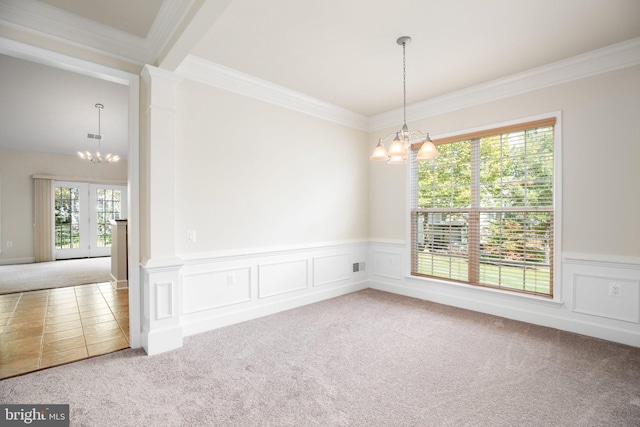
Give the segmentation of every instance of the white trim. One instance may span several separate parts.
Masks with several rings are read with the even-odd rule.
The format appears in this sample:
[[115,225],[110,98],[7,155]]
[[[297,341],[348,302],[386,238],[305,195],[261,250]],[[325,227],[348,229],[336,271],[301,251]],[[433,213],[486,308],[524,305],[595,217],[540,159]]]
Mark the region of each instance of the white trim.
[[605,267],[622,268],[640,269],[640,257],[632,257],[615,255],[599,254],[578,253],[574,252],[564,252],[562,255],[563,262],[594,265],[595,264]]
[[0,260],[0,265],[24,264],[35,263],[35,257],[25,257],[21,258],[1,259]]
[[[6,0],[0,4],[1,22],[5,25],[23,30],[29,33],[44,37],[50,40],[59,41],[75,46],[87,48],[112,57],[126,58],[140,65],[152,61],[147,44],[143,38],[125,32],[65,11],[41,2],[17,0]],[[82,43],[75,42],[82,39]]]
[[141,333],[142,307],[142,295],[141,291],[142,285],[139,263],[140,257],[140,184],[139,121],[139,102],[140,84],[138,76],[132,76],[129,82],[129,124],[128,128],[129,148],[127,157],[128,173],[128,224],[127,228],[128,260],[128,279],[130,344],[132,348],[142,347]]
[[173,0],[171,1],[164,1],[147,35],[146,40],[151,55],[153,59],[154,64],[169,42],[171,37],[185,18],[187,14],[195,2],[195,0]]
[[[178,287],[181,301],[199,298],[202,305],[211,307],[189,313],[181,312],[180,323],[186,336],[271,314],[367,288],[367,275],[359,272],[346,272],[343,280],[324,283],[320,286],[313,286],[314,273],[325,274],[333,269],[333,264],[314,265],[314,259],[337,257],[367,261],[369,244],[366,240],[357,244],[347,243],[314,244],[284,252],[255,252],[241,258],[226,258],[204,259],[191,263],[187,263],[180,269],[180,283]],[[261,288],[260,269],[276,267],[268,271],[270,283],[285,282],[292,286],[283,292],[270,292],[266,296]],[[197,289],[186,286],[185,278],[199,275],[200,286],[207,286],[207,295],[195,293]],[[230,287],[224,271],[247,271],[246,275],[237,283]],[[243,295],[246,290],[251,299],[240,302],[236,297]],[[238,287],[242,288],[243,292],[237,293]]]
[[125,85],[129,85],[135,75],[131,73],[84,60],[68,56],[5,38],[0,38],[0,53],[22,59],[92,77],[111,82]]
[[634,323],[640,323],[640,304],[638,304],[637,291],[636,294],[636,305],[632,315],[628,317],[623,315],[618,311],[611,313],[607,313],[601,310],[600,311],[591,309],[578,307],[576,297],[578,290],[578,278],[589,278],[609,282],[626,282],[634,284],[636,288],[640,288],[640,280],[631,280],[627,278],[596,274],[575,274],[574,272],[572,279],[573,302],[571,308],[572,312],[580,313],[611,319]]
[[[554,328],[638,347],[640,346],[640,332],[606,324],[592,320],[572,318],[564,315],[563,306],[552,301],[545,302],[533,301],[525,306],[517,301],[511,302],[507,300],[502,301],[485,298],[476,298],[473,293],[466,295],[458,293],[440,292],[430,287],[415,287],[376,280],[369,281],[370,288],[388,292],[479,312],[542,326]],[[540,303],[549,307],[540,307]],[[522,298],[521,302],[528,302]]]
[[[195,0],[180,0],[164,1],[145,39],[144,38],[65,11],[41,2],[18,0],[4,0],[0,5],[0,23],[7,26],[16,28],[53,40],[62,42],[66,44],[83,48],[114,58],[123,59],[138,65],[143,65],[147,63],[154,63],[158,56],[182,21],[193,4]],[[82,43],[75,42],[82,39]]]
[[324,242],[268,247],[253,248],[207,252],[202,252],[193,254],[185,253],[176,255],[186,264],[193,265],[193,264],[204,263],[223,258],[230,258],[251,256],[280,254],[290,252],[319,249],[323,249],[356,245],[368,244],[370,240],[364,239],[356,239],[352,240]]
[[[156,319],[154,320],[160,320],[174,317],[173,310],[174,303],[173,299],[174,289],[174,283],[169,281],[170,282],[164,282],[156,283],[155,286],[156,288],[154,293],[156,297],[156,311],[155,309]],[[163,312],[163,302],[166,307],[166,312]],[[160,296],[166,296],[165,301]]]
[[357,129],[367,131],[369,127],[369,119],[365,116],[326,102],[278,85],[194,56],[189,54],[176,70],[177,73],[191,80],[260,100]]
[[406,243],[406,240],[390,239],[377,238],[373,238],[368,240],[370,241],[368,242],[375,244],[381,244],[394,246],[398,246],[405,247]]
[[[371,288],[511,319],[572,332],[602,339],[640,347],[640,330],[637,323],[640,316],[640,264],[608,262],[615,258],[605,255],[568,253],[562,261],[562,275],[553,279],[558,295],[562,292],[562,300],[502,291],[450,281],[404,275],[397,278],[387,278],[377,273],[376,262],[387,266],[391,257],[408,256],[404,248],[390,245],[370,243],[369,248],[369,284]],[[621,309],[615,304],[622,301],[607,300],[608,287],[610,282],[619,283],[625,296],[624,313],[617,312]],[[586,277],[597,278],[596,282],[581,287],[579,296],[575,284],[576,277]],[[585,306],[587,310],[576,310],[576,298],[588,297],[589,305]],[[627,257],[614,257],[619,261],[627,261]],[[382,268],[385,273],[390,270]]]
[[181,273],[180,278],[179,276],[182,295],[184,294],[188,285],[188,281],[193,278],[224,274],[235,274],[246,270],[248,281],[247,298],[235,300],[231,302],[226,302],[216,301],[211,305],[194,309],[188,309],[185,305],[185,298],[181,297],[181,315],[187,315],[197,313],[209,310],[214,310],[221,307],[245,303],[251,301],[254,296],[250,285],[252,280],[251,273],[251,264],[239,267],[230,267],[219,269],[211,268],[192,273]]
[[[408,121],[413,121],[486,103],[508,97],[640,64],[640,37],[520,73],[407,106]],[[371,132],[398,125],[402,114],[402,109],[396,109],[367,118],[362,115],[220,65],[191,55],[185,59],[176,72],[188,79],[257,99],[354,128]]]
[[322,288],[312,288],[303,294],[287,293],[284,298],[273,301],[266,299],[261,300],[255,305],[233,304],[233,310],[222,311],[212,316],[202,319],[192,318],[182,322],[182,331],[185,336],[189,336],[223,327],[273,314],[347,294],[366,289],[368,287],[366,280],[353,283],[345,284],[338,287],[332,287],[328,289]]
[[438,284],[448,287],[459,288],[469,292],[480,294],[488,294],[508,300],[517,301],[525,301],[528,303],[534,303],[556,308],[564,305],[564,302],[560,300],[517,292],[513,292],[487,287],[479,286],[429,277],[411,276],[408,275],[403,278],[403,283],[412,283],[420,285],[427,285]]
[[[471,87],[413,104],[407,106],[407,121],[414,121],[486,103],[500,99],[608,72],[633,66],[640,65],[640,37],[596,50],[500,79]],[[395,109],[390,111],[370,117],[368,131],[375,131],[398,125],[402,116],[402,109]]]
[[127,180],[88,177],[70,176],[45,175],[39,174],[34,174],[31,178],[38,179],[47,179],[55,181],[68,181],[79,182],[92,183],[113,184],[118,185],[127,184]]
[[142,260],[140,264],[147,272],[152,273],[157,273],[168,272],[180,269],[184,263],[182,259],[175,257],[170,258],[156,258],[152,259],[146,258]]
[[[143,68],[141,72],[141,76],[146,79],[153,78],[158,78],[165,79],[173,85],[178,85],[183,79],[183,77],[174,72],[159,68],[152,65],[146,64]],[[148,108],[154,107],[155,108],[161,107],[168,108],[167,106],[159,105],[153,103],[153,100]],[[168,109],[171,111],[175,111],[175,105]],[[171,104],[174,104],[175,100],[172,100]]]

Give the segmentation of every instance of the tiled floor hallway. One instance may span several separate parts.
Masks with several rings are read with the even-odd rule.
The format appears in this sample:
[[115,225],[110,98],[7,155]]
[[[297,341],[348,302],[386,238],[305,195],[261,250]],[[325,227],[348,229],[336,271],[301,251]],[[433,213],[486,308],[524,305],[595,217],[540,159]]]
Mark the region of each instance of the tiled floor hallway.
[[103,283],[10,294],[0,295],[0,379],[111,352],[129,347],[129,322],[128,289],[115,290],[109,282]]

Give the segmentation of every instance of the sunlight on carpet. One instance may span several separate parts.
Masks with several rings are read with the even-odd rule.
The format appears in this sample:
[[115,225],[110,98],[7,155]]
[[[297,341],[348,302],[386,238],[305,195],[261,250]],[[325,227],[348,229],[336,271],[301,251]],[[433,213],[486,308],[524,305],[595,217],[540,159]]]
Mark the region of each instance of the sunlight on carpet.
[[39,289],[46,289],[94,283],[108,282],[110,279],[111,257],[101,257],[99,258],[90,258],[66,260],[29,264],[7,265],[0,266],[0,294],[29,291]]

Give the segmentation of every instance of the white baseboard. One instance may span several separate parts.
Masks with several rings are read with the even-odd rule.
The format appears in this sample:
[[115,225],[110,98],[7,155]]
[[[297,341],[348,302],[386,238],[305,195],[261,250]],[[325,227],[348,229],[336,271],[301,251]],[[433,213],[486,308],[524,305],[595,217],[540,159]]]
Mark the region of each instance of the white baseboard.
[[[370,244],[370,287],[376,289],[534,324],[558,329],[633,346],[640,347],[640,264],[634,262],[635,258],[625,258],[602,255],[576,254],[563,254],[560,277],[555,280],[556,299],[549,299],[438,280],[410,276],[406,248],[388,243],[380,242]],[[610,291],[611,285],[616,285],[617,295]]]
[[23,258],[1,259],[0,260],[0,265],[24,264],[35,263],[35,257],[25,257]]
[[365,241],[347,241],[313,245],[302,247],[274,248],[271,252],[261,248],[252,253],[247,251],[189,255],[167,265],[159,260],[151,260],[142,266],[142,274],[144,278],[144,299],[142,343],[149,355],[181,347],[183,337],[272,314],[368,288],[368,277],[366,269],[369,243]]
[[183,343],[183,332],[181,326],[177,326],[152,331],[146,334],[144,338],[144,348],[148,356],[150,356],[173,350],[182,347]]
[[126,279],[118,279],[111,274],[110,277],[110,282],[114,289],[118,289],[116,290],[128,288],[128,280]]
[[629,328],[622,328],[595,320],[589,321],[572,318],[566,315],[560,306],[557,308],[549,307],[545,310],[535,303],[530,303],[524,308],[522,303],[516,305],[509,303],[510,299],[506,299],[501,302],[477,297],[455,295],[449,295],[432,290],[420,289],[414,286],[378,281],[372,281],[368,283],[370,288],[447,305],[524,322],[580,334],[633,346],[640,347],[640,330]]
[[248,304],[234,309],[211,314],[211,316],[200,320],[186,321],[183,325],[183,331],[185,336],[193,335],[238,323],[262,317],[336,297],[368,288],[368,283],[364,281],[357,283],[349,284],[315,292],[307,292],[276,301],[259,304]]
[[[168,266],[147,269],[146,292],[150,292],[149,303],[145,310],[148,328],[143,334],[143,346],[151,355],[182,346],[183,337],[276,313],[371,287],[376,289],[507,318],[640,347],[640,264],[572,256],[562,260],[561,277],[556,279],[557,296],[554,300],[520,294],[409,276],[406,248],[395,242],[336,242],[329,244],[280,250],[235,253],[192,255]],[[608,295],[610,283],[617,283],[622,297]]]

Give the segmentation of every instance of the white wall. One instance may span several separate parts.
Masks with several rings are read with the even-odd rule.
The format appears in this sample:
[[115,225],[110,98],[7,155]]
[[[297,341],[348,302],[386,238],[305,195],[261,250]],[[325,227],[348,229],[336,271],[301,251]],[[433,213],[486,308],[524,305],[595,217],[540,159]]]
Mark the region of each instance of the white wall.
[[[378,288],[489,313],[640,346],[640,224],[637,219],[640,208],[640,169],[637,164],[640,156],[640,68],[635,66],[526,93],[410,123],[408,128],[431,132],[432,137],[561,110],[562,168],[562,199],[561,276],[555,278],[556,301],[513,295],[457,284],[408,277],[407,194],[406,167],[374,163],[370,164],[370,236],[374,242],[369,249],[372,266],[371,286]],[[610,283],[619,283],[624,289],[620,297],[609,296]],[[371,136],[369,146],[372,151],[378,137],[388,132],[380,131]]]
[[[191,81],[183,81],[178,90],[176,164],[176,252],[190,255],[228,250],[265,248],[287,245],[302,245],[368,238],[368,159],[366,133],[284,108]],[[196,243],[187,242],[186,230],[196,230]]]
[[[640,182],[640,168],[636,167],[640,152],[640,66],[621,70],[539,90],[411,123],[410,128],[429,132],[435,136],[561,110],[562,114],[563,174],[563,251],[640,257],[640,225],[636,217],[640,209],[640,191],[636,188]],[[372,162],[370,178],[370,236],[375,239],[406,240],[406,174],[404,166],[392,166]],[[388,132],[382,131],[374,133],[370,140],[371,152],[379,136]]]
[[[5,150],[0,150],[0,189],[1,227],[0,234],[2,249],[0,256],[0,264],[26,262],[32,262],[35,256],[34,241],[33,174],[102,178],[112,180],[127,180],[127,162],[122,160],[116,164],[91,164],[83,161],[76,156],[68,156],[55,154]],[[7,241],[11,241],[14,247],[7,248]]]
[[[142,344],[150,355],[181,346],[183,336],[200,332],[365,288],[367,284],[367,271],[354,271],[353,263],[365,267],[368,253],[368,172],[367,133],[279,106],[188,80],[148,66],[143,73],[142,137],[141,150],[142,221],[149,225],[143,233],[143,293]],[[187,231],[195,231],[195,241],[187,241]]]

